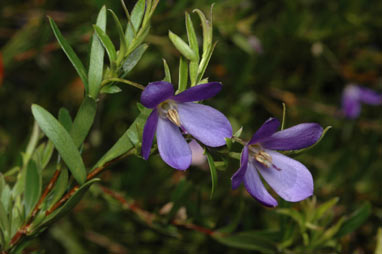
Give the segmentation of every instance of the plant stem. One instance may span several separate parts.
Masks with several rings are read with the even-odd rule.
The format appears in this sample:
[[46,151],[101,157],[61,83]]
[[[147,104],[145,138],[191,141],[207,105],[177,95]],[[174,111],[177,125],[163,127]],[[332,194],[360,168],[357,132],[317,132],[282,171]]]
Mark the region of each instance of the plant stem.
[[[34,215],[37,214],[40,205],[53,187],[56,182],[58,177],[60,173],[60,170],[56,170],[56,171],[45,190],[43,195],[40,199],[38,203],[35,207],[32,213],[33,215],[26,224],[20,228],[12,238],[10,243],[10,247],[14,247],[27,232],[28,234],[28,229],[33,221]],[[93,178],[104,170],[112,164],[134,153],[136,149],[132,149],[125,153],[107,162],[101,166],[96,168],[87,175],[87,181]],[[46,216],[52,213],[62,205],[79,189],[80,185],[76,185],[65,195],[50,209],[45,212]]]
[[124,79],[118,78],[108,78],[110,79],[106,79],[102,81],[101,86],[103,86],[107,84],[107,83],[114,82],[118,82],[130,85],[142,90],[146,89],[145,88],[144,86],[138,83]]

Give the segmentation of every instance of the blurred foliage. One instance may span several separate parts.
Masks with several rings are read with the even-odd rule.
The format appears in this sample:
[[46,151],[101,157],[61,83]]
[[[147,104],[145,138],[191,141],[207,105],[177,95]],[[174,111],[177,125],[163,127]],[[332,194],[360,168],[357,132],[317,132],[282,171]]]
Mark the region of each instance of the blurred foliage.
[[[209,103],[226,114],[230,118],[234,131],[244,126],[242,137],[247,138],[270,116],[282,117],[282,101],[287,105],[286,127],[303,122],[312,121],[333,127],[318,146],[297,158],[311,170],[315,180],[315,197],[298,204],[281,202],[278,209],[265,208],[248,196],[243,188],[231,192],[230,177],[238,167],[237,160],[228,160],[223,170],[218,170],[218,184],[210,200],[211,182],[208,170],[194,167],[185,172],[178,172],[165,165],[158,156],[153,156],[146,162],[139,158],[130,158],[121,162],[102,175],[102,182],[94,185],[84,199],[69,216],[65,217],[34,241],[29,250],[45,249],[47,253],[210,253],[214,252],[227,253],[246,253],[256,249],[265,253],[291,250],[295,253],[304,253],[309,250],[325,253],[380,253],[381,233],[377,234],[381,225],[382,209],[382,121],[380,107],[365,106],[359,119],[352,121],[342,119],[339,110],[342,89],[350,81],[382,92],[381,72],[382,68],[382,2],[354,0],[326,1],[311,0],[279,1],[224,0],[218,1],[161,0],[153,17],[150,35],[145,39],[150,46],[136,68],[129,74],[128,79],[143,84],[164,78],[162,58],[166,59],[173,75],[177,74],[178,53],[167,37],[169,29],[185,39],[184,11],[188,11],[197,25],[197,15],[191,12],[197,7],[207,14],[213,1],[214,35],[218,42],[206,73],[211,81],[221,81],[224,85],[223,91]],[[0,56],[5,70],[0,69],[0,172],[5,172],[22,161],[19,151],[25,150],[33,121],[29,105],[37,103],[55,113],[64,105],[73,117],[83,97],[83,84],[55,40],[46,15],[54,19],[85,65],[89,63],[88,55],[93,24],[100,7],[105,4],[123,18],[123,11],[118,0],[75,1],[41,0],[20,1],[2,0],[0,4]],[[127,86],[121,93],[104,97],[100,101],[94,126],[86,142],[87,152],[83,155],[86,166],[91,165],[111,147],[139,113],[136,105],[140,92]],[[118,30],[108,22],[108,33],[114,42],[118,43]],[[126,1],[129,10],[136,1]],[[247,246],[237,246],[237,238],[241,244],[247,242]],[[198,35],[202,28],[195,26]],[[321,211],[323,217],[315,216]],[[5,177],[10,182],[17,180]]]

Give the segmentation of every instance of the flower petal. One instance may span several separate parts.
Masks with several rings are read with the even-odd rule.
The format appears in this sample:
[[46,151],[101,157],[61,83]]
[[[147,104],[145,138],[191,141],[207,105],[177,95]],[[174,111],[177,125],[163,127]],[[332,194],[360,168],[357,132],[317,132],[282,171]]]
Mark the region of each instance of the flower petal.
[[190,102],[185,103],[178,103],[178,109],[179,115],[182,127],[195,138],[202,142],[204,144],[211,147],[215,147],[222,146],[226,144],[225,138],[229,138],[232,137],[232,128],[227,118],[220,112],[209,106],[204,105]]
[[158,114],[156,109],[154,109],[148,117],[144,127],[142,141],[142,145],[141,152],[144,159],[147,160],[150,154],[150,149],[151,151],[152,144],[157,126],[158,120]]
[[222,88],[222,84],[218,82],[212,82],[204,84],[203,84],[192,87],[184,91],[173,97],[174,100],[178,102],[186,102],[199,101],[207,99],[214,96],[218,93],[219,93]]
[[250,195],[258,201],[264,205],[270,207],[274,207],[278,205],[277,201],[273,198],[265,188],[258,174],[256,169],[253,164],[254,163],[249,162],[248,167],[245,173],[244,178],[244,183],[245,187]]
[[316,143],[321,136],[323,131],[322,127],[316,123],[303,123],[277,132],[272,135],[261,140],[261,145],[265,148],[275,150],[295,150],[300,149],[311,146]]
[[188,143],[192,153],[192,160],[191,164],[197,166],[201,166],[207,162],[207,158],[205,154],[204,155],[204,150],[202,146],[194,139],[193,139]]
[[143,91],[141,95],[140,102],[141,100],[142,105],[148,108],[153,108],[157,106],[160,103],[171,97],[174,93],[173,85],[170,83],[163,81],[156,81],[158,82],[153,82],[148,84]]
[[313,194],[313,179],[311,174],[307,168],[301,163],[295,160],[275,151],[269,150],[265,150],[272,158],[273,167],[267,168],[257,163],[256,166],[263,177],[276,193],[285,200],[292,202],[300,201],[305,199]]
[[360,90],[358,86],[354,85],[347,85],[343,92],[342,99],[342,111],[345,116],[349,118],[353,119],[359,116],[361,109],[360,94]]
[[273,134],[279,129],[280,123],[278,119],[274,118],[269,118],[256,132],[252,137],[250,141],[249,140],[249,144],[253,144],[260,141],[260,140]]
[[366,104],[374,105],[378,105],[382,104],[382,95],[370,89],[362,87],[359,87],[359,97],[360,101]]
[[176,169],[183,170],[187,169],[190,165],[192,156],[191,151],[188,144],[185,140],[180,131],[179,128],[167,120],[159,117],[157,128],[157,139],[158,149],[161,157],[167,164]]
[[243,178],[246,172],[248,164],[248,147],[246,146],[244,146],[241,156],[240,165],[240,167],[231,178],[232,184],[232,189],[234,189],[238,188],[243,180]]

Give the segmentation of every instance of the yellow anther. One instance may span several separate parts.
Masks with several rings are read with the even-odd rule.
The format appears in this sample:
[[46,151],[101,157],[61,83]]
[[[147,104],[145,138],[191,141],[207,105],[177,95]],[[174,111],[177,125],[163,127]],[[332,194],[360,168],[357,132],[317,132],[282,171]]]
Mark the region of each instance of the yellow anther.
[[173,123],[177,126],[180,127],[181,125],[179,117],[179,115],[176,109],[169,109],[167,112],[167,118]]

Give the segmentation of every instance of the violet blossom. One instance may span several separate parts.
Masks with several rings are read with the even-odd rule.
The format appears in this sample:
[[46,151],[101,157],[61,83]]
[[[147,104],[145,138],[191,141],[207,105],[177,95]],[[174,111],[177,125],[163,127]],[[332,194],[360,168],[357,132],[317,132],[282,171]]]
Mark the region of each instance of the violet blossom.
[[382,105],[382,95],[370,89],[353,84],[348,84],[345,88],[343,92],[342,99],[342,111],[346,118],[355,119],[360,115],[361,107],[361,103],[372,105]]
[[193,102],[204,100],[214,96],[221,90],[222,86],[218,81],[195,86],[175,95],[173,85],[164,81],[158,81],[149,84],[144,90],[141,95],[141,102],[145,107],[153,109],[147,120],[143,130],[142,151],[142,155],[144,159],[148,159],[155,133],[156,133],[158,148],[160,156],[167,164],[176,169],[185,170],[190,166],[192,158],[192,153],[190,147],[182,134],[189,134],[207,146],[214,147],[222,146],[226,144],[225,138],[232,138],[232,128],[228,120],[223,114],[211,107]]
[[281,123],[276,118],[270,118],[265,122],[244,147],[241,156],[241,166],[232,177],[232,189],[236,189],[243,182],[249,194],[265,206],[274,207],[278,204],[265,188],[259,175],[259,173],[275,192],[286,201],[295,202],[305,199],[313,194],[313,179],[311,174],[307,168],[301,163],[275,150],[280,150],[284,151],[291,150],[296,150],[308,147],[316,143],[321,136],[323,129],[319,124],[313,123],[305,123],[297,125],[281,131],[277,131]]

